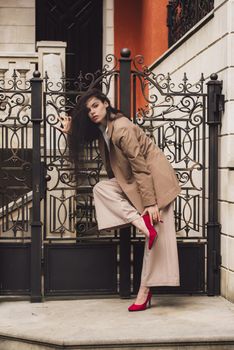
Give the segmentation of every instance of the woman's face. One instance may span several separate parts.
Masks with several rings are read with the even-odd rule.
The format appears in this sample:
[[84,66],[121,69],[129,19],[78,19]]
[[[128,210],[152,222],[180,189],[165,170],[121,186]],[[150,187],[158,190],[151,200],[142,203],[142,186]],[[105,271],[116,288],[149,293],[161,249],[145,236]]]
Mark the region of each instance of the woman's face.
[[109,105],[107,101],[102,102],[102,101],[95,97],[90,97],[92,98],[89,98],[86,104],[86,105],[88,109],[88,114],[92,122],[96,123],[97,124],[106,124],[106,120],[107,108]]

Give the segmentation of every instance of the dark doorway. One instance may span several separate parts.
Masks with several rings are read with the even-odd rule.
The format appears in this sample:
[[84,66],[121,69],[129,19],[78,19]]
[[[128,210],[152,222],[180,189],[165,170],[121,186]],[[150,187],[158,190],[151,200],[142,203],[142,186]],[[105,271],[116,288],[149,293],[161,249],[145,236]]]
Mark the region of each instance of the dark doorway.
[[81,70],[83,73],[90,72],[94,72],[102,67],[102,38],[103,16],[103,0],[65,0],[36,0],[36,41],[47,40],[56,41],[63,41],[67,42],[66,61],[66,74],[67,78],[71,78],[78,77]]

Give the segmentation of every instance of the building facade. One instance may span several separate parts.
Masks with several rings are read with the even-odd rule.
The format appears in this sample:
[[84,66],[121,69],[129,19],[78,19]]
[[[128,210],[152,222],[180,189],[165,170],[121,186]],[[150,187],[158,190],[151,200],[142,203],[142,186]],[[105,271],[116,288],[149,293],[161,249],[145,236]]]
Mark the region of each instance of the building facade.
[[[128,47],[132,53],[132,57],[139,54],[143,54],[145,64],[150,67],[153,73],[157,75],[170,73],[170,77],[175,84],[180,84],[185,72],[192,85],[197,84],[202,73],[204,73],[204,87],[213,73],[218,73],[218,79],[223,81],[223,93],[225,97],[225,111],[222,116],[222,123],[219,128],[219,190],[218,194],[219,218],[221,225],[221,294],[229,300],[234,301],[234,260],[233,256],[234,242],[233,222],[234,214],[234,159],[232,149],[234,142],[234,123],[232,114],[234,110],[234,93],[232,82],[234,59],[233,43],[234,9],[234,0],[221,0],[207,1],[207,9],[200,18],[183,32],[175,26],[171,28],[173,18],[178,27],[182,19],[192,14],[187,12],[185,2],[179,1],[155,0],[141,0],[133,1],[113,0],[93,1],[89,7],[85,1],[68,2],[66,10],[62,2],[53,0],[53,2],[29,0],[0,0],[0,81],[8,81],[14,73],[23,80],[30,79],[34,71],[38,69],[44,78],[46,71],[52,82],[61,81],[63,74],[72,79],[73,75],[78,78],[81,71],[93,73],[103,65],[107,55],[115,55],[120,58],[120,52],[123,47]],[[136,96],[139,101],[138,108],[144,110],[143,101],[138,90]],[[204,205],[208,213],[210,202],[205,192]],[[178,231],[178,238],[183,242],[183,229]],[[200,142],[208,143],[208,137],[206,133]],[[167,12],[174,8],[175,12],[169,18]],[[114,91],[112,86],[110,92],[110,97],[114,99]],[[203,236],[196,238],[196,244],[202,241]],[[168,36],[168,28],[174,30]],[[207,218],[203,218],[203,224]],[[204,258],[207,259],[207,251]]]

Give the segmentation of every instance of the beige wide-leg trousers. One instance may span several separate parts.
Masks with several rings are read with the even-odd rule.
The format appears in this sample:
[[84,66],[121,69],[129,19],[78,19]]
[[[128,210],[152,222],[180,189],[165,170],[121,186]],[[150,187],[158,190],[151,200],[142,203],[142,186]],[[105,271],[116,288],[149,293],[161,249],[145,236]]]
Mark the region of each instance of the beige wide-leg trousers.
[[[155,227],[158,233],[158,238],[150,251],[148,248],[148,242],[146,241],[145,246],[141,279],[141,285],[149,287],[152,286],[179,286],[179,270],[177,246],[173,210],[173,203],[172,203],[162,210],[161,215],[163,222],[155,225]],[[129,201],[118,184],[115,178],[99,182],[95,185],[93,190],[97,221],[99,230],[122,227],[140,217],[140,215],[133,205]]]

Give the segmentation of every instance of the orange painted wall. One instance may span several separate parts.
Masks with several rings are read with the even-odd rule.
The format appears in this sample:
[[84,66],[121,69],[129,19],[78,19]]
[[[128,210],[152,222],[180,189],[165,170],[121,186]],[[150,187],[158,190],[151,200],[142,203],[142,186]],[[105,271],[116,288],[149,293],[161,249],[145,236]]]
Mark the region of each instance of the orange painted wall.
[[167,35],[167,27],[166,23],[167,19],[167,8],[168,0],[114,0],[114,34],[115,54],[118,58],[121,48],[126,47],[130,48],[133,57],[137,54],[142,54],[145,59],[145,63],[149,65],[164,52],[168,49]]
[[167,8],[168,0],[142,0],[142,9],[141,32],[141,49],[144,56],[146,65],[150,65],[162,54],[168,49],[168,40],[167,17]]
[[141,20],[141,0],[114,0],[114,37],[115,55],[119,58],[121,48],[125,47],[130,48],[133,56],[139,53],[140,46],[139,35],[140,31],[139,30],[139,24]]
[[[136,55],[140,54],[144,56],[144,63],[148,66],[154,62],[157,58],[167,50],[168,46],[167,14],[167,8],[168,0],[114,0],[114,34],[115,56],[120,57],[121,48],[126,47],[130,49],[132,58]],[[137,109],[147,109],[147,103],[143,97],[139,82],[137,82],[136,94],[137,102]]]

